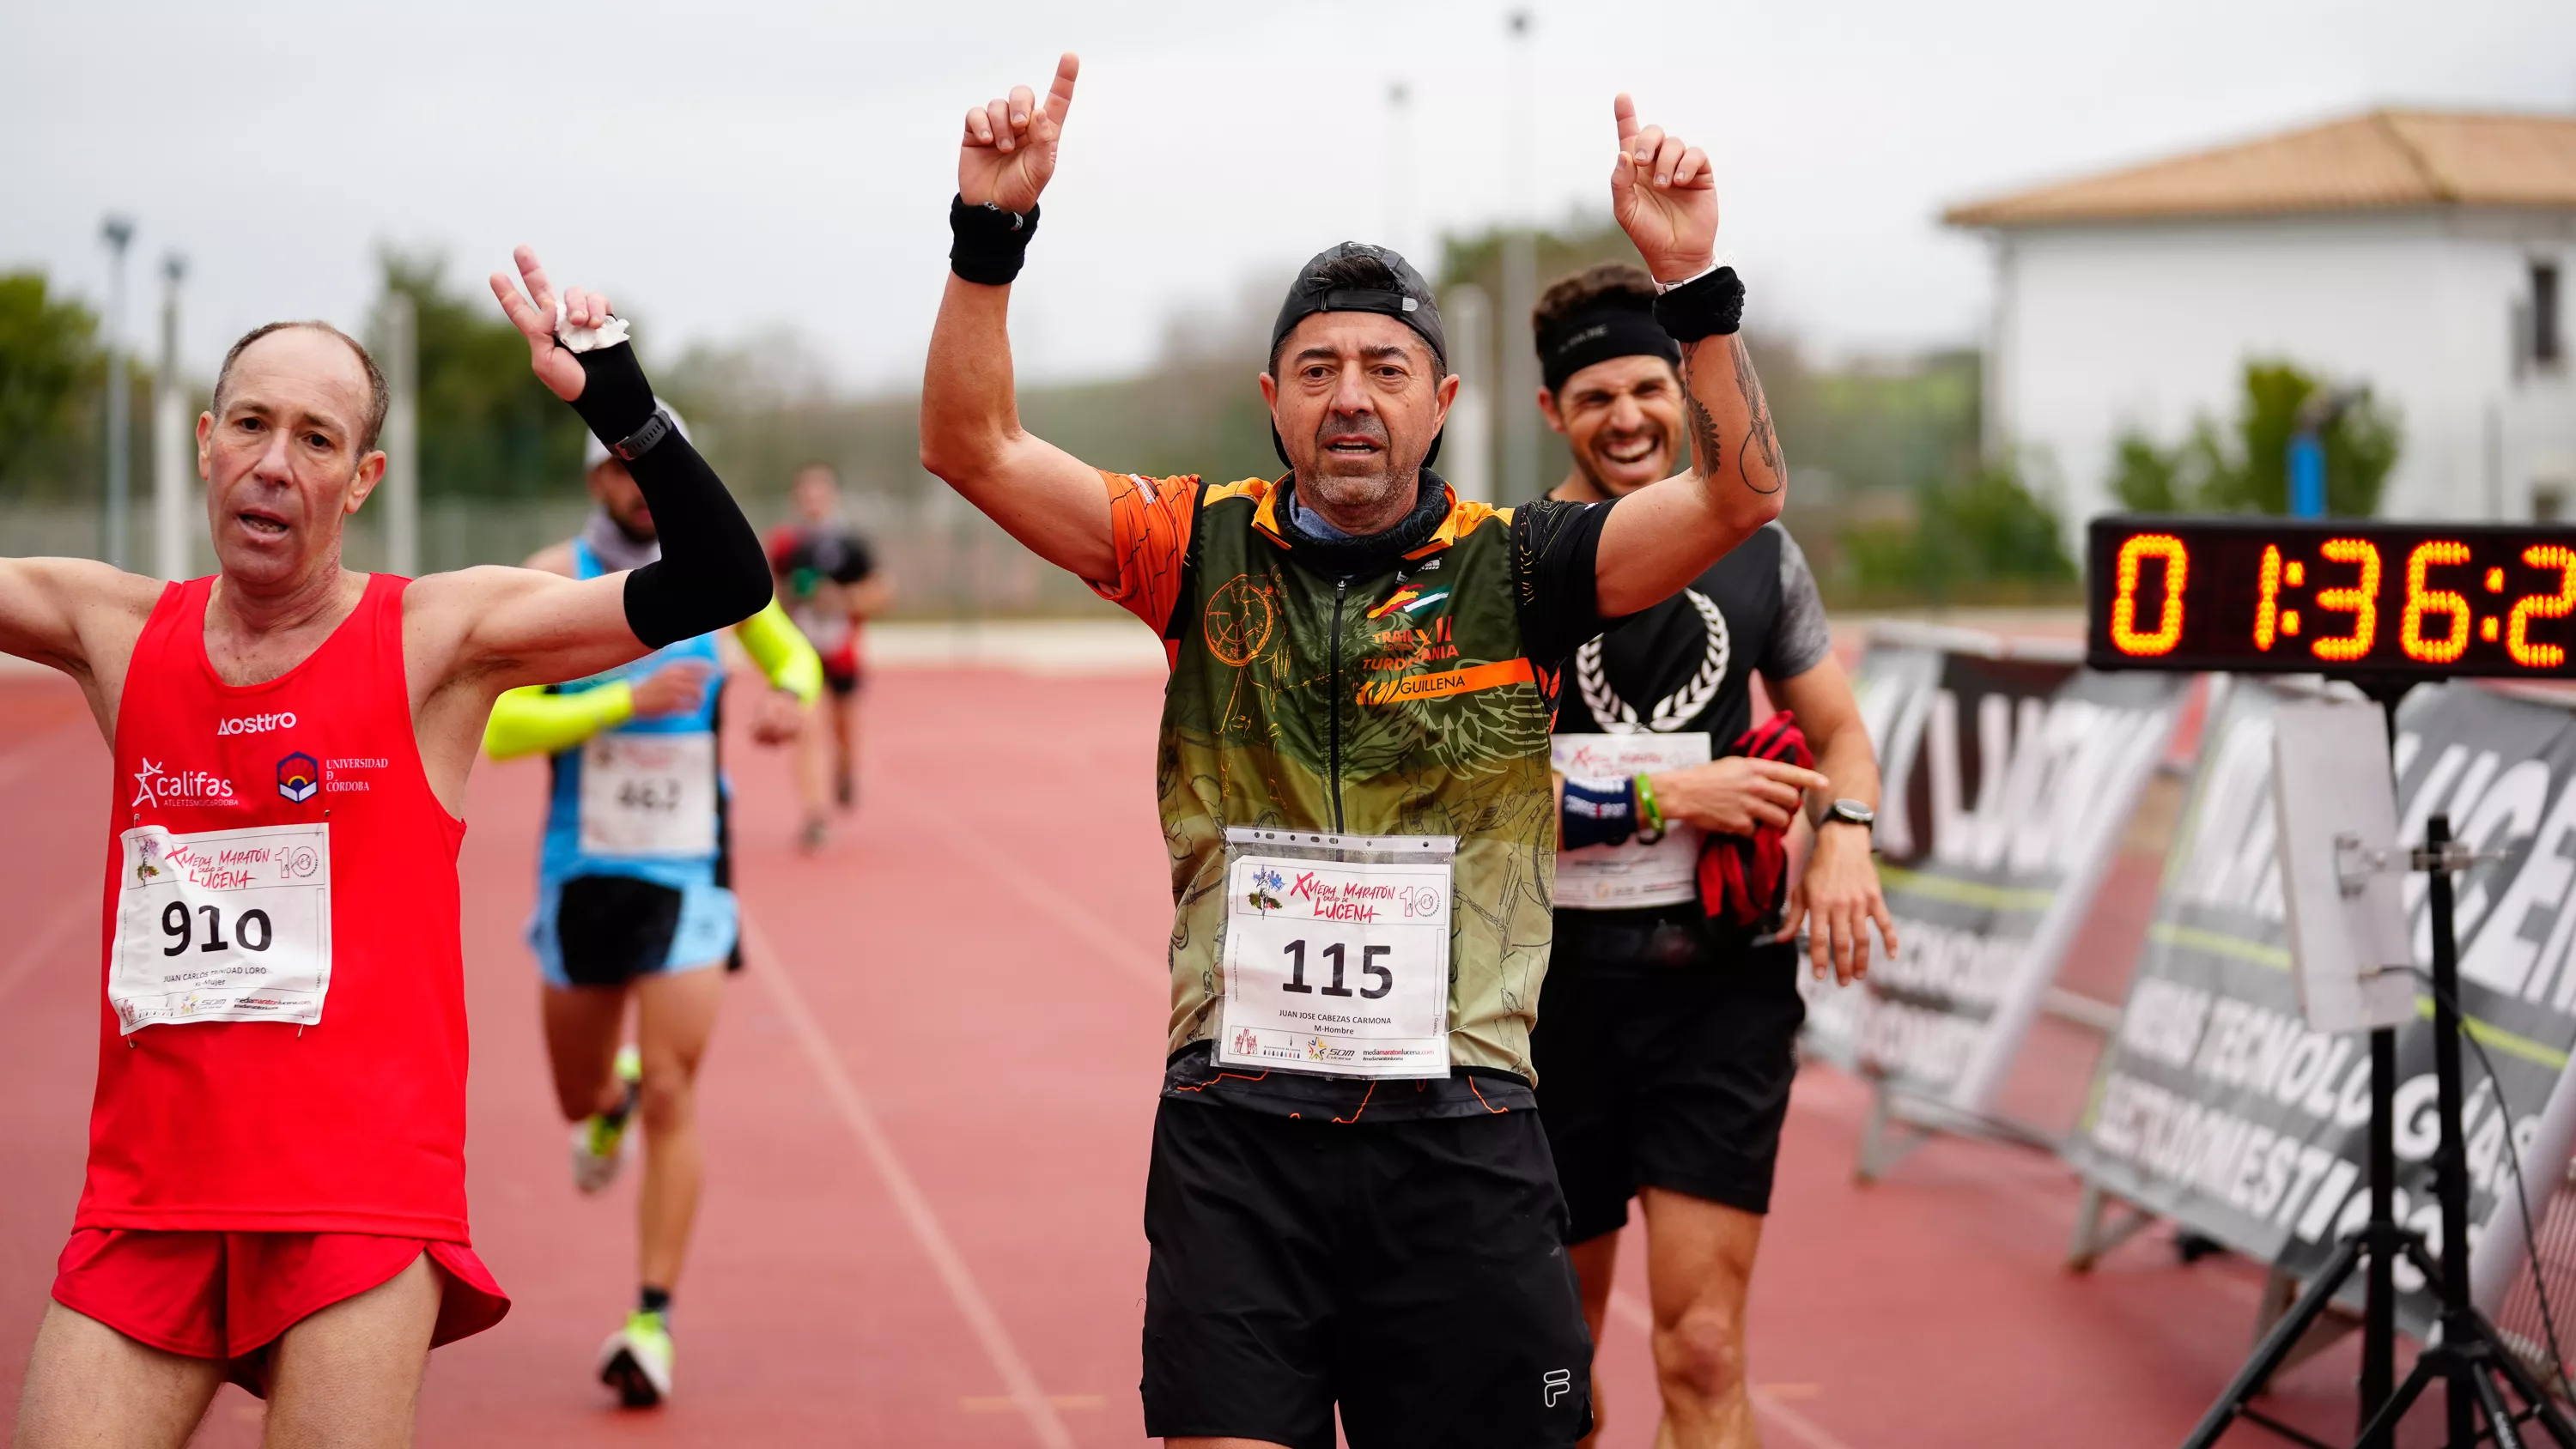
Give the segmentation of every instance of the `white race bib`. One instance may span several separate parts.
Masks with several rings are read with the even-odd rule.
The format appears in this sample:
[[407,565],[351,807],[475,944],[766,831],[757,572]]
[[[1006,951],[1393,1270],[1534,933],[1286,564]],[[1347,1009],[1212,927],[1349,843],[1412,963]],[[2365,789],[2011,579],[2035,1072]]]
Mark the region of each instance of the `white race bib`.
[[1447,1022],[1453,837],[1354,837],[1229,828],[1227,933],[1222,958],[1225,980],[1216,1056],[1218,1063],[1356,1077],[1441,1077],[1451,1070]]
[[[1601,910],[1686,903],[1697,899],[1697,865],[1703,833],[1696,827],[1674,823],[1656,843],[1623,842],[1558,852],[1554,903],[1558,908]],[[1684,733],[1576,734],[1552,737],[1552,764],[1557,773],[1574,778],[1621,778],[1707,764],[1711,759],[1709,735],[1696,731]]]
[[714,736],[711,732],[659,733],[610,731],[592,737],[583,748],[579,812],[581,850],[593,856],[710,856],[716,851],[717,801]]
[[160,826],[139,826],[121,833],[122,874],[107,991],[124,1035],[148,1025],[205,1021],[284,1021],[307,1025],[320,1022],[331,970],[330,850],[327,822],[176,834]]

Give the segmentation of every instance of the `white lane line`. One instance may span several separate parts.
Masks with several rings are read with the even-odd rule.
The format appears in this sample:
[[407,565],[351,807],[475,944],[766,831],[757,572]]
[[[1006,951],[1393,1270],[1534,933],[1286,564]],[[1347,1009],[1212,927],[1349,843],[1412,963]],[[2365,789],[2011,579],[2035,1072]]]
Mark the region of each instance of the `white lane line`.
[[[1755,1408],[1812,1449],[1853,1449],[1849,1444],[1790,1407],[1776,1396],[1757,1385],[1748,1390]],[[1609,1306],[1613,1315],[1641,1331],[1652,1334],[1652,1318],[1648,1308],[1624,1290],[1613,1289]]]
[[5,787],[85,731],[95,728],[86,717],[40,734],[20,747],[0,757],[0,787]]
[[1075,1442],[946,1231],[939,1218],[835,1052],[785,965],[747,914],[740,925],[745,945],[756,959],[750,974],[763,984],[799,1042],[836,1108],[886,1187],[916,1241],[941,1278],[952,1301],[973,1332],[1009,1396],[1044,1449],[1075,1449]]
[[[16,953],[4,964],[0,964],[0,999],[4,999],[17,984],[53,953],[64,937],[74,932],[82,920],[96,920],[97,903],[84,892],[75,892],[34,935],[25,939]],[[85,968],[80,975],[84,982],[93,979]]]
[[953,849],[991,867],[1011,882],[1009,893],[1128,973],[1168,992],[1170,981],[1166,949],[1161,943],[1140,944],[1072,894],[1054,885],[969,826],[942,812],[906,807],[916,822],[943,836]]

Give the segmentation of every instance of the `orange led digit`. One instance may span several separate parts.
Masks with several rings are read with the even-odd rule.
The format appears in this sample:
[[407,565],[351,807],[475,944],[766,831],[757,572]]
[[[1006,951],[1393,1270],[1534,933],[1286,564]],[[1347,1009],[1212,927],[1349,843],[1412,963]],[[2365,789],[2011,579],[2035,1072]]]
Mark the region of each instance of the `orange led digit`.
[[[2464,594],[2426,587],[2429,567],[2465,563],[2472,557],[2468,545],[2456,540],[2435,540],[2418,544],[2409,555],[2405,575],[2406,597],[2401,616],[2400,646],[2408,657],[2427,663],[2448,663],[2458,659],[2469,647],[2472,615]],[[2426,614],[2446,615],[2451,620],[2443,636],[2426,638],[2421,629]]]
[[2271,674],[2317,672],[2340,679],[2380,682],[2487,677],[2551,678],[2576,683],[2576,523],[2511,524],[2462,521],[2105,515],[2087,522],[2085,560],[2085,661],[2093,669]]
[[2529,642],[2526,622],[2532,618],[2560,618],[2576,610],[2576,550],[2562,545],[2534,545],[2522,550],[2522,561],[2534,567],[2561,571],[2557,593],[2526,595],[2513,606],[2506,632],[2506,649],[2516,663],[2532,668],[2554,668],[2565,662],[2566,651],[2559,645]]
[[[2117,560],[2117,586],[2111,628],[2112,641],[2122,652],[2134,656],[2155,656],[2170,652],[2181,640],[2184,620],[2183,595],[2188,569],[2188,550],[2180,539],[2170,534],[2139,534],[2122,543]],[[2143,562],[2150,557],[2164,560],[2163,594],[2157,610],[2155,630],[2149,634],[2136,631],[2137,594]]]
[[2377,619],[2377,598],[2382,572],[2379,550],[2367,540],[2347,537],[2327,540],[2319,549],[2320,556],[2331,562],[2358,564],[2360,573],[2354,587],[2318,590],[2315,600],[2320,608],[2354,615],[2350,635],[2321,638],[2310,644],[2313,655],[2329,662],[2349,662],[2367,655],[2375,638]]
[[2278,623],[2278,596],[2281,572],[2280,552],[2277,546],[2267,545],[2263,553],[2258,583],[2258,599],[2253,628],[2254,641],[2258,650],[2269,651],[2275,642]]

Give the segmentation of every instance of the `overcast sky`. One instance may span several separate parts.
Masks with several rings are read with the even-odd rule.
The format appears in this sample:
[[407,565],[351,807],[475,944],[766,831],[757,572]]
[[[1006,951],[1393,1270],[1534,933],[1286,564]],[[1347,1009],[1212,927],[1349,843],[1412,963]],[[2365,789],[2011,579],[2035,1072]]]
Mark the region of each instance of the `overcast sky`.
[[[503,4],[466,0],[399,8],[325,0],[152,4],[16,0],[0,11],[0,271],[32,266],[91,299],[105,297],[102,213],[134,216],[137,335],[167,250],[190,260],[185,355],[202,374],[247,326],[289,314],[356,323],[373,294],[378,243],[444,250],[454,279],[475,284],[522,239],[538,245],[558,277],[602,288],[643,315],[655,351],[794,327],[848,388],[913,384],[942,280],[957,127],[964,108],[1022,81],[1043,90],[1059,49],[1082,52],[1081,89],[1013,322],[1025,372],[1066,377],[1139,365],[1174,312],[1219,301],[1347,235],[1428,251],[1438,229],[1485,223],[1509,206],[1512,86],[1501,4],[1339,0],[1273,5],[972,0],[968,3]],[[1937,223],[1946,203],[2387,103],[2576,110],[2576,5],[2563,0],[2168,0],[2112,6],[2049,0],[1843,0],[1829,4],[1536,0],[1527,112],[1533,208],[1551,218],[1576,205],[1605,216],[1613,93],[1633,90],[1646,117],[1708,147],[1719,168],[1723,245],[1746,275],[1755,315],[1842,352],[1973,340],[1988,294],[1982,245]],[[1400,127],[1386,99],[1399,81],[1413,98]]]

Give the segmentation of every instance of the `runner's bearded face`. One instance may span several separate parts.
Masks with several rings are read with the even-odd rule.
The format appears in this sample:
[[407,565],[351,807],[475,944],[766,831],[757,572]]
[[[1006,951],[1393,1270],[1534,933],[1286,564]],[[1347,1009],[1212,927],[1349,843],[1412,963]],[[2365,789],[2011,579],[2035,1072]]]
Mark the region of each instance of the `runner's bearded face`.
[[226,380],[217,408],[199,418],[199,461],[212,540],[223,573],[251,584],[279,584],[298,579],[316,567],[337,567],[345,519],[355,512],[383,475],[384,454],[360,449],[370,390],[365,371],[346,344],[330,334],[298,327],[272,332],[244,349]]
[[1279,437],[1306,500],[1332,513],[1365,514],[1387,508],[1390,495],[1400,493],[1407,501],[1456,391],[1456,378],[1446,377],[1420,333],[1395,318],[1367,311],[1318,312],[1300,321],[1278,348],[1277,373],[1261,379]]
[[637,542],[649,541],[657,537],[653,518],[639,486],[623,463],[612,458],[594,465],[587,476],[588,485],[594,498],[620,529]]
[[1565,436],[1577,467],[1602,494],[1615,498],[1678,473],[1676,455],[1683,415],[1681,384],[1676,370],[1660,356],[1634,355],[1607,359],[1575,372],[1551,398],[1550,420]]

